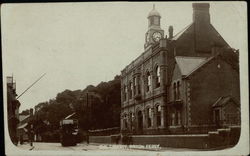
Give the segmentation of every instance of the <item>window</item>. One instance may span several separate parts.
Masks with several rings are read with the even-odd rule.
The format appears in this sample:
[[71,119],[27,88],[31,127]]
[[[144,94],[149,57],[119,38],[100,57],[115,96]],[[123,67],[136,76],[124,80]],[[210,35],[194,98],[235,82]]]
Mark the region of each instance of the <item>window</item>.
[[175,113],[172,113],[171,118],[171,125],[175,125]]
[[129,83],[129,99],[133,98],[132,97],[132,93],[133,87],[131,80]]
[[161,87],[160,86],[160,70],[159,66],[156,66],[155,71],[155,77],[156,75],[155,82],[155,88]]
[[178,80],[177,85],[177,100],[180,99],[180,82]]
[[133,114],[131,113],[129,114],[129,118],[130,130],[134,129],[133,128]]
[[151,90],[151,77],[149,72],[147,72],[146,75],[146,90],[147,92]]
[[124,101],[126,101],[127,95],[127,87],[128,86],[124,85],[123,90],[123,95]]
[[176,83],[174,83],[173,86],[173,88],[174,100],[176,100]]
[[128,127],[127,119],[127,115],[125,114],[123,119],[124,125],[124,129],[127,129]]
[[159,17],[154,17],[154,24],[156,25],[160,25],[160,21]]
[[134,77],[133,80],[133,90],[134,90],[133,94],[136,95],[136,91],[137,83],[136,77]]
[[151,17],[149,21],[151,26],[152,24],[153,26],[154,19]]
[[137,80],[137,86],[138,84],[137,88],[138,90],[138,94],[141,94],[140,81],[140,77],[138,75]]
[[177,115],[177,125],[181,125],[181,115],[180,111],[176,111],[178,112]]
[[152,113],[153,113],[151,108],[148,108],[147,111],[147,115],[148,127],[151,127],[152,125]]
[[161,111],[161,106],[159,105],[156,107],[157,111],[157,126],[161,126],[161,113],[162,109]]

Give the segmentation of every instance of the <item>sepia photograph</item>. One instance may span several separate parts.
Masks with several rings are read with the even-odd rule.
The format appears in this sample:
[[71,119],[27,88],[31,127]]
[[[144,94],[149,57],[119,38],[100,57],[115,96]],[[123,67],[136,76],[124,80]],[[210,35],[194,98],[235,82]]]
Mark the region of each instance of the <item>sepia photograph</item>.
[[3,88],[4,132],[5,153],[10,156],[45,155],[172,155],[249,155],[249,103],[248,70],[247,7],[247,2],[217,2],[213,1],[201,2],[75,2],[45,3],[5,3],[1,5],[1,24]]

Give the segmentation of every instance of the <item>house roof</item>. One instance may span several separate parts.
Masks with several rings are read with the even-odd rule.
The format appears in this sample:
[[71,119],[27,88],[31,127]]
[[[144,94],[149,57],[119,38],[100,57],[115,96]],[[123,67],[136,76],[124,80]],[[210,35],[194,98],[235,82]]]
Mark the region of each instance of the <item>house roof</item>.
[[230,96],[222,96],[221,98],[220,96],[212,106],[213,107],[221,107],[225,105],[231,100],[233,100],[233,102],[237,104],[237,102],[235,102],[235,100]]
[[65,119],[69,119],[77,113],[73,113],[71,114],[66,117],[65,118]]
[[28,124],[29,123],[24,123],[24,124],[19,126],[18,129],[20,129],[25,128]]
[[190,28],[193,24],[192,22],[191,24],[190,24],[183,29],[175,35],[173,36],[172,40],[176,40]]
[[20,122],[28,118],[29,117],[31,116],[29,115],[19,115],[19,120]]
[[188,75],[192,72],[202,64],[205,62],[206,62],[207,58],[205,57],[192,57],[180,56],[176,56],[175,58],[176,62],[180,69],[182,75]]

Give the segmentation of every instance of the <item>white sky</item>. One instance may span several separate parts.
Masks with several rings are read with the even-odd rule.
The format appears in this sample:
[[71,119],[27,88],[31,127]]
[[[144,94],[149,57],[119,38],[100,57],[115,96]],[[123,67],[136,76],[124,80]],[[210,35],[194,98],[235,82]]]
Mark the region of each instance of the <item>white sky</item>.
[[[44,73],[48,74],[29,90],[19,99],[21,103],[20,111],[33,107],[40,102],[47,101],[66,89],[74,90],[79,89],[84,89],[88,84],[96,85],[103,81],[108,81],[113,79],[115,75],[119,74],[122,69],[143,52],[144,47],[145,35],[148,26],[147,15],[151,11],[153,3],[151,2],[130,3],[126,2],[92,3],[82,2],[84,3],[57,3],[15,4],[3,5],[1,11],[2,25],[2,44],[3,74],[4,78],[9,75],[13,74],[17,84],[17,94],[21,94],[24,90]],[[246,3],[242,2],[210,2],[210,8],[211,22],[224,39],[228,42],[230,46],[244,52],[247,42],[245,39],[247,29],[246,20]],[[161,15],[161,26],[167,35],[168,25],[173,25],[175,34],[192,22],[192,4],[189,2],[154,2]]]

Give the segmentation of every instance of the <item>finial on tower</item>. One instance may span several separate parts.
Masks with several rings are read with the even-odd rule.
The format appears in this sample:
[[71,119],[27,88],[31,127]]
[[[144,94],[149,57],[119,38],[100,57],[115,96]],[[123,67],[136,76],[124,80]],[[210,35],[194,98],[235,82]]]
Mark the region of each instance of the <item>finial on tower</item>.
[[148,17],[153,16],[160,16],[159,12],[155,9],[155,4],[153,4],[153,8],[150,12],[148,16]]

